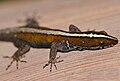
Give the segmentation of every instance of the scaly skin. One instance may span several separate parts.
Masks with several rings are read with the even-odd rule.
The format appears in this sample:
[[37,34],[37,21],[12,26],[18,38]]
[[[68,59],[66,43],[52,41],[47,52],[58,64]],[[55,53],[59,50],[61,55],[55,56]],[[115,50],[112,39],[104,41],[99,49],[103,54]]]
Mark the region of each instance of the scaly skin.
[[4,58],[11,58],[13,59],[9,65],[7,66],[6,70],[8,70],[10,66],[11,66],[14,61],[16,61],[16,65],[18,70],[18,62],[22,62],[26,63],[27,62],[20,59],[23,58],[28,51],[29,53],[30,48],[50,48],[49,60],[48,63],[43,66],[43,68],[44,68],[50,64],[50,73],[52,70],[52,64],[54,65],[57,70],[56,62],[57,63],[64,61],[62,60],[58,60],[60,57],[61,56],[57,57],[57,52],[67,52],[74,51],[91,50],[96,50],[103,49],[114,46],[115,45],[118,43],[118,39],[109,35],[104,31],[91,31],[81,32],[76,26],[72,25],[69,26],[69,32],[67,31],[60,30],[56,29],[52,29],[45,27],[43,27],[39,26],[38,20],[37,22],[34,18],[30,18],[26,19],[27,24],[23,26],[12,28],[4,29],[0,30],[0,41],[12,42],[18,49],[11,57],[7,56],[4,56]]

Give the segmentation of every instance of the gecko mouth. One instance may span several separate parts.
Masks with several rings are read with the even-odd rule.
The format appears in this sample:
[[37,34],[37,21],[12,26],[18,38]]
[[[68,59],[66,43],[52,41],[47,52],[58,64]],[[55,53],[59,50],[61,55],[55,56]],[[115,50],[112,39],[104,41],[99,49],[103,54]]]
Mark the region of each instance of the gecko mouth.
[[103,49],[112,47],[118,43],[116,43],[114,44],[107,45],[103,46],[105,45],[100,46],[100,49]]
[[92,47],[83,47],[83,49],[90,50],[97,50],[109,48],[114,46],[114,44],[109,44],[111,45],[104,45]]
[[107,48],[115,46],[112,44],[110,45],[104,46],[100,46],[100,49],[106,49]]

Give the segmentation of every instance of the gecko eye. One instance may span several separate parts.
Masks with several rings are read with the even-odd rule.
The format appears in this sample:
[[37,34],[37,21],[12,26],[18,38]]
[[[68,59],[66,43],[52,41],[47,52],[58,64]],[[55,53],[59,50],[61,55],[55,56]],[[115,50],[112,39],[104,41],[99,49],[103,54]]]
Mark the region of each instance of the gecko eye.
[[102,41],[99,43],[102,45],[104,45],[104,42]]
[[102,40],[100,43],[100,49],[104,49],[105,48],[104,43]]

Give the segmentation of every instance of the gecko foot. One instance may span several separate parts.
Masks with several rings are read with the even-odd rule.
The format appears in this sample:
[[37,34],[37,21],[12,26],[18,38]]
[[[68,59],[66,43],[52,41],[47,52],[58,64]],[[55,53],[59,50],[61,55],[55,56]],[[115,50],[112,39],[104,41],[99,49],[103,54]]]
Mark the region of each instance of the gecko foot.
[[12,59],[12,60],[8,66],[7,66],[6,70],[8,70],[11,65],[12,65],[15,60],[16,62],[16,69],[18,69],[18,62],[28,63],[26,62],[28,61],[21,60],[19,60],[25,56],[19,56],[17,57],[16,55],[11,57],[7,56],[3,56],[3,58],[7,58]]
[[53,61],[52,58],[49,62],[48,60],[48,63],[43,66],[43,69],[50,64],[50,73],[52,70],[52,63],[57,71],[57,69],[56,63],[59,63],[65,61],[63,60],[58,60],[58,61],[56,60],[60,58],[60,56],[55,59]]

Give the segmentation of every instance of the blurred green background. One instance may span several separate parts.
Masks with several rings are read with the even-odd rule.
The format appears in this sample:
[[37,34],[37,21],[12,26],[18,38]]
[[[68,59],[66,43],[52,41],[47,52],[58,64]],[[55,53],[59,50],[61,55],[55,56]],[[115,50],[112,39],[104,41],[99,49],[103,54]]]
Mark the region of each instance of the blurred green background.
[[0,0],[0,3],[8,1],[16,1],[14,0]]

